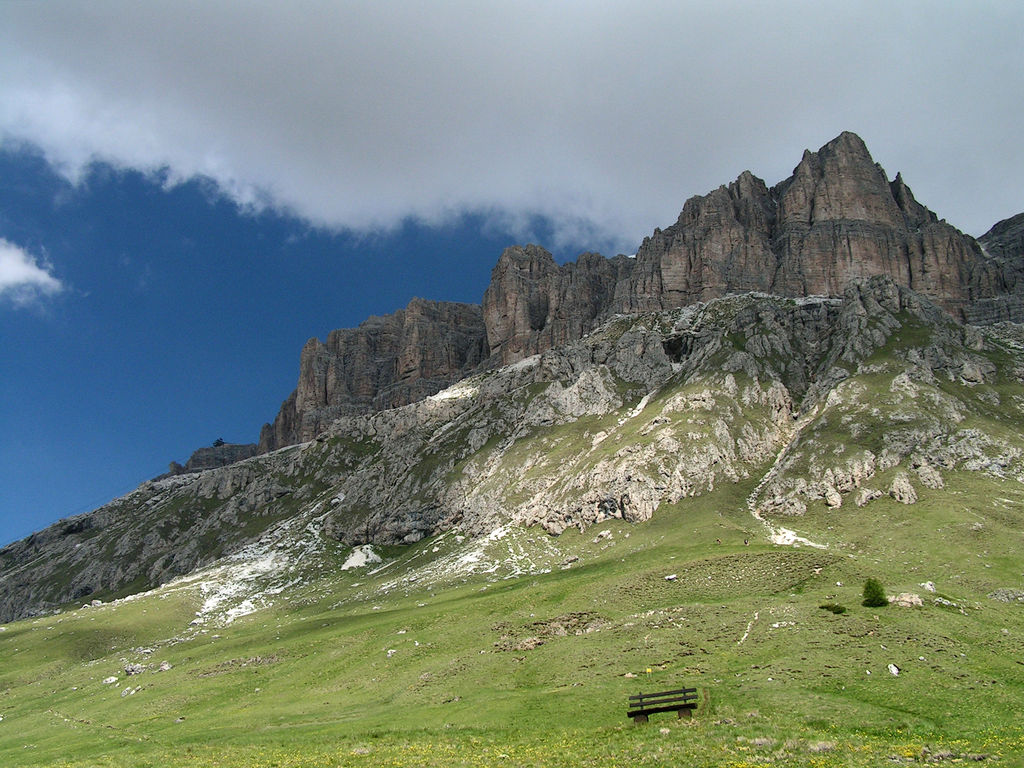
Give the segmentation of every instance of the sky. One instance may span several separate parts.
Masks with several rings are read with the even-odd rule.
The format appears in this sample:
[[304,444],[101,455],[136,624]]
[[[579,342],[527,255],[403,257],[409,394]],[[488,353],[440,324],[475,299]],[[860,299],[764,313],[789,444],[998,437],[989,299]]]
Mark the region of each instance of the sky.
[[252,443],[295,385],[304,340],[404,307],[412,297],[478,302],[503,247],[537,241],[563,262],[586,250],[632,254],[646,233],[674,222],[687,197],[706,193],[749,169],[771,185],[788,176],[802,155],[849,129],[859,134],[891,178],[899,170],[920,201],[970,235],[981,235],[995,222],[1024,211],[1024,45],[1024,5],[1016,0],[868,2],[530,2],[346,2],[11,0],[0,2],[0,547],[56,520],[100,506],[217,439]]

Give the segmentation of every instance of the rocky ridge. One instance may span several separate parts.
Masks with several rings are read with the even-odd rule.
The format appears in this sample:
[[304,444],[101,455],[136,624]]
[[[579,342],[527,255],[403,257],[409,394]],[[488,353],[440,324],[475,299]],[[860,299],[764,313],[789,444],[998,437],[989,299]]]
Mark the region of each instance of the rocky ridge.
[[746,170],[732,183],[686,201],[676,223],[645,238],[634,258],[584,253],[575,262],[559,265],[548,251],[535,245],[509,247],[499,258],[479,307],[414,301],[407,309],[384,318],[373,318],[356,329],[331,332],[326,344],[312,338],[302,351],[298,387],[260,436],[261,452],[310,439],[338,416],[404,405],[433,393],[472,372],[509,364],[579,339],[615,315],[675,309],[732,294],[755,291],[784,296],[841,296],[850,282],[880,274],[927,297],[956,318],[982,324],[1024,320],[1024,251],[1022,215],[998,224],[979,241],[959,231],[919,203],[899,173],[891,182],[858,136],[847,131],[814,152],[806,151],[790,177],[772,187]]
[[922,296],[882,276],[851,283],[840,297],[788,298],[755,293],[724,297],[682,308],[613,318],[582,338],[506,366],[476,373],[433,395],[405,406],[342,416],[312,440],[221,467],[151,482],[92,513],[71,518],[0,550],[0,617],[8,619],[78,601],[118,595],[161,583],[254,544],[275,527],[298,516],[317,520],[318,534],[347,546],[411,543],[448,531],[481,536],[506,525],[537,526],[552,535],[613,519],[647,521],[663,507],[689,504],[739,483],[753,488],[747,501],[756,517],[770,522],[818,509],[856,509],[865,503],[912,503],[966,473],[1024,483],[1024,440],[1004,426],[1024,421],[1024,348],[1017,325],[983,330],[965,325]]
[[425,398],[473,371],[485,358],[485,330],[480,306],[413,299],[405,309],[386,316],[370,318],[357,328],[331,331],[325,344],[314,337],[305,344],[300,357],[300,374],[297,388],[284,403],[274,422],[262,428],[258,451],[265,452],[313,438],[338,417],[398,407]]

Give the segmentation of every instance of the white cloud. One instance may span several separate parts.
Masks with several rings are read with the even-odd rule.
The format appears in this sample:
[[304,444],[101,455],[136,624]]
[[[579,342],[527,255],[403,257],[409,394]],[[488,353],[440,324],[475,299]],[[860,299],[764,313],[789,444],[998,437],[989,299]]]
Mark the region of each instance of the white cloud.
[[0,237],[0,301],[22,307],[34,303],[45,296],[58,294],[65,289],[60,280],[54,277],[47,265],[41,265],[37,259],[21,248]]
[[528,222],[538,212],[568,222],[558,235],[568,240],[592,233],[632,250],[641,236],[674,220],[685,199],[729,181],[747,167],[773,184],[790,173],[804,148],[816,148],[847,128],[859,132],[891,176],[900,169],[920,199],[957,225],[976,234],[1020,208],[1018,179],[1024,175],[1019,92],[1024,92],[1024,4],[998,1],[936,6],[929,0],[898,3],[798,2],[521,2],[245,2],[183,3],[164,0],[51,0],[45,3],[0,3],[0,133],[36,143],[72,177],[93,157],[141,169],[167,168],[173,181],[204,173],[243,204],[285,207],[316,223],[372,230],[414,215],[431,222],[468,209],[500,212],[507,222]]

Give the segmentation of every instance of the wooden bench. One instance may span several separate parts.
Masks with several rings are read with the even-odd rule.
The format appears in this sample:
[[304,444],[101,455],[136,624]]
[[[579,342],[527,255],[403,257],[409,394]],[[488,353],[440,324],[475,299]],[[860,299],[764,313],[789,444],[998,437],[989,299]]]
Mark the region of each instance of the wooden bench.
[[688,717],[692,717],[692,711],[697,707],[698,697],[696,688],[683,688],[681,689],[648,694],[641,693],[629,697],[629,707],[626,715],[633,719],[635,725],[648,722],[648,715],[657,713],[676,711],[678,718]]

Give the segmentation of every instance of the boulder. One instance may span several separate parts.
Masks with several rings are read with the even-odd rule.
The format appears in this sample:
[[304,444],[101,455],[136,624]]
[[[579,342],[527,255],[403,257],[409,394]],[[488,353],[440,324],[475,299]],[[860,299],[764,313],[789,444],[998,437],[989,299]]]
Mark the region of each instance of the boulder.
[[917,500],[917,494],[910,480],[909,475],[905,472],[898,472],[894,478],[889,491],[889,495],[895,500],[904,504],[914,504]]

